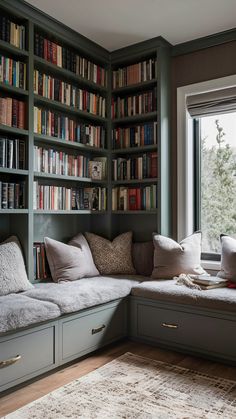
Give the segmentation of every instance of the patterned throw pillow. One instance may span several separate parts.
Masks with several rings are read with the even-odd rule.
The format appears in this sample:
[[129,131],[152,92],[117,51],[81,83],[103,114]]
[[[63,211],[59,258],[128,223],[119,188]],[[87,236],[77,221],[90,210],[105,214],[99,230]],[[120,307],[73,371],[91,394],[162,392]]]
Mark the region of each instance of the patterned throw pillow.
[[86,238],[90,246],[96,267],[102,275],[122,274],[126,274],[130,275],[135,274],[135,271],[132,260],[132,232],[128,232],[120,235],[115,238],[112,242],[100,236],[96,235],[92,233],[85,233]]

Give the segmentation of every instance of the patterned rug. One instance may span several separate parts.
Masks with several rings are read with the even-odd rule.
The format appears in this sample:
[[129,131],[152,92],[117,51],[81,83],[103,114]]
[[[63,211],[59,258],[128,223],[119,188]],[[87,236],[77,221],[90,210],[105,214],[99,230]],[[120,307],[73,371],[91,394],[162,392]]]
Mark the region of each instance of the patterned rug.
[[219,418],[226,419],[236,418],[236,381],[229,380],[207,375],[202,373],[127,353],[122,356],[85,376],[66,385],[31,403],[11,414],[4,417],[8,419],[62,419],[66,418],[101,419],[116,419],[120,418],[145,419],[202,419],[215,419]]

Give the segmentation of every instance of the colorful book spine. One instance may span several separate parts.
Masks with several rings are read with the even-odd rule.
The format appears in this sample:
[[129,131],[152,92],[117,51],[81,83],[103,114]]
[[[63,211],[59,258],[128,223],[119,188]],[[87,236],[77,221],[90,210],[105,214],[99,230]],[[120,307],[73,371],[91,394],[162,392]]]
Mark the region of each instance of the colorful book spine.
[[153,58],[125,67],[119,68],[113,71],[113,89],[119,88],[152,80],[157,78],[157,60]]
[[63,210],[67,211],[74,210],[78,210],[105,211],[107,198],[106,188],[97,187],[81,188],[69,188],[62,186],[38,184],[40,183],[36,180],[34,183],[33,202],[33,206],[34,210]]
[[24,140],[18,139],[13,139],[0,137],[0,167],[4,168],[15,169],[25,170],[26,168],[26,145]]
[[25,27],[24,25],[20,25],[14,22],[13,22],[5,16],[1,15],[0,18],[0,39],[16,47],[21,49],[25,49]]
[[121,187],[112,189],[112,210],[115,211],[117,210],[122,211],[134,211],[143,210],[148,211],[157,209],[157,185],[151,185],[141,188],[133,188]]
[[35,36],[35,55],[36,55],[58,66],[74,73],[79,76],[84,78],[89,81],[105,87],[107,82],[107,74],[106,70],[102,67],[90,61],[85,58],[80,56],[73,51],[67,47],[64,47],[56,43],[49,40],[40,34],[36,33]]
[[123,127],[118,127],[112,130],[112,145],[113,149],[120,149],[138,147],[142,147],[148,145],[153,145],[157,144],[157,122],[152,122],[154,123],[149,123],[141,125],[136,125],[136,126],[121,128]]
[[112,103],[111,111],[112,115],[112,118],[120,118],[144,114],[157,111],[157,88],[152,89],[154,90],[127,97],[120,97],[114,98],[113,96]]
[[8,85],[23,89],[26,89],[26,64],[22,62],[13,60],[13,59],[0,55],[0,82],[5,84]]
[[104,117],[106,116],[106,99],[100,95],[80,89],[70,84],[40,72],[36,69],[34,72],[34,93],[42,96],[48,99],[57,101],[61,103],[75,108],[81,111],[88,112],[92,114]]
[[75,142],[94,147],[105,148],[105,129],[101,126],[96,126],[85,124],[78,123],[76,120],[68,118],[60,113],[53,112],[42,108],[34,107],[34,132],[37,134],[45,135],[53,137],[67,141]]
[[22,101],[8,97],[0,97],[0,124],[22,129],[25,129],[26,125],[26,103]]
[[25,182],[22,182],[16,183],[0,181],[0,209],[4,210],[5,209],[24,209],[26,200],[25,199]]
[[112,164],[112,172],[114,181],[121,180],[133,180],[137,179],[141,180],[151,178],[157,178],[157,151],[152,153],[144,154],[142,156],[126,158],[121,158],[113,159]]

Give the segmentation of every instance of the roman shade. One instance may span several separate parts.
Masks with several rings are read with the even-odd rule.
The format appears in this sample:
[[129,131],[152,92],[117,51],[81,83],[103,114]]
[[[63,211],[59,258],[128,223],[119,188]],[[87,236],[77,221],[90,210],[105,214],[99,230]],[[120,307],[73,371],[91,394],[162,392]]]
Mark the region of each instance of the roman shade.
[[188,111],[192,117],[200,117],[206,115],[236,111],[236,85],[235,87],[227,88],[199,94],[188,96],[186,102]]

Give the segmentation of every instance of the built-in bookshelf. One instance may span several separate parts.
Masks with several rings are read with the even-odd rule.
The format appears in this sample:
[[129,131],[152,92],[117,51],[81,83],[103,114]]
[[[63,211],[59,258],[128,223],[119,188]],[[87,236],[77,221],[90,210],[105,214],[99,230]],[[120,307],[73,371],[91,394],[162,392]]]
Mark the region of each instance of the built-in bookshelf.
[[168,43],[159,38],[119,50],[111,53],[20,0],[2,0],[0,7],[0,205],[1,239],[13,234],[18,235],[23,247],[28,273],[31,280],[48,276],[43,266],[44,250],[41,244],[46,235],[65,242],[78,232],[92,231],[110,238],[127,229],[134,231],[134,238],[140,240],[150,239],[153,230],[168,234],[170,226],[169,219],[170,198],[169,191],[169,138],[168,61],[170,53]]

